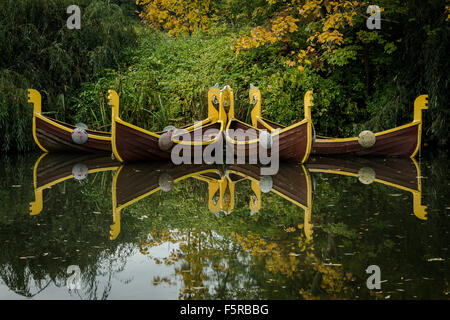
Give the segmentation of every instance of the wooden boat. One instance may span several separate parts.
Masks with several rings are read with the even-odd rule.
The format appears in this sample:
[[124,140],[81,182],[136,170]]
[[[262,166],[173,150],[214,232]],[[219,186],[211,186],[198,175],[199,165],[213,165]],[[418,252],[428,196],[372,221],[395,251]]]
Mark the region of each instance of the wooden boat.
[[322,157],[316,156],[309,159],[307,166],[311,173],[318,172],[357,177],[364,184],[370,184],[374,182],[380,183],[401,190],[411,192],[413,199],[413,210],[416,217],[422,220],[427,220],[427,207],[421,204],[422,193],[420,168],[415,159],[401,158],[390,158],[386,159],[378,158],[348,157]]
[[239,120],[234,117],[234,110],[233,93],[231,88],[229,92],[231,104],[228,113],[228,125],[225,133],[227,144],[234,152],[235,157],[248,159],[251,163],[255,164],[257,156],[263,154],[272,157],[272,152],[277,152],[281,160],[297,162],[306,162],[309,156],[313,140],[313,129],[311,117],[311,108],[313,104],[312,96],[312,92],[308,91],[305,96],[304,120],[287,127],[282,126],[261,117],[261,95],[260,90],[256,87],[251,86],[249,94],[250,98],[250,103],[255,105],[251,112],[252,125],[247,124]]
[[313,225],[311,221],[313,198],[313,186],[310,174],[307,168],[303,165],[299,165],[285,162],[280,164],[277,174],[270,176],[261,176],[261,167],[252,165],[238,165],[234,164],[229,166],[225,173],[231,187],[229,188],[232,200],[234,197],[235,184],[240,181],[248,179],[251,183],[251,188],[253,193],[250,197],[250,208],[252,214],[259,211],[262,205],[261,193],[273,193],[289,201],[304,210],[304,231],[307,239],[311,241],[313,232]]
[[97,153],[101,152],[106,153],[111,153],[112,149],[111,144],[111,134],[107,132],[89,130],[84,127],[79,127],[72,125],[44,116],[41,112],[41,94],[37,91],[33,89],[28,89],[28,102],[34,104],[33,121],[33,136],[36,143],[41,150],[45,152],[58,152]]
[[[113,225],[111,225],[110,238],[112,240],[116,239],[120,233],[120,223],[121,211],[127,207],[159,191],[169,192],[176,183],[189,178],[196,177],[209,181],[215,181],[220,180],[221,176],[220,170],[215,166],[205,164],[199,165],[175,165],[171,163],[163,162],[136,162],[129,164],[124,164],[116,172],[113,179],[112,189],[113,201]],[[209,202],[210,208],[216,210],[212,199],[214,195],[212,195]]]
[[305,210],[305,232],[310,240],[312,233],[311,215],[312,203],[312,185],[309,173],[305,167],[286,163],[281,165],[279,172],[274,177],[269,177],[270,183],[270,188],[267,187],[267,177],[260,177],[260,166],[244,165],[233,165],[224,171],[221,167],[209,165],[176,165],[165,162],[157,162],[149,163],[138,162],[124,165],[114,175],[112,188],[113,200],[113,219],[114,223],[111,227],[111,239],[116,239],[120,232],[120,223],[121,211],[127,207],[159,191],[169,192],[177,182],[190,178],[208,183],[208,207],[211,212],[216,214],[220,213],[229,214],[234,210],[235,186],[239,181],[250,180],[252,189],[254,193],[250,198],[250,209],[253,214],[261,209],[262,192],[273,192],[277,194]]
[[80,155],[75,157],[71,154],[57,153],[44,153],[39,158],[34,165],[33,176],[35,200],[30,203],[30,215],[36,215],[40,214],[43,208],[43,192],[44,190],[64,181],[74,178],[80,180],[86,178],[88,174],[105,171],[113,171],[119,168],[120,163],[112,160],[110,156],[100,156],[97,154],[90,154]]
[[374,134],[369,131],[366,132],[370,138],[371,143],[365,144],[361,137],[341,138],[334,138],[317,136],[311,153],[314,155],[336,155],[373,156],[395,156],[414,157],[417,153],[421,144],[422,126],[422,109],[428,109],[428,95],[422,95],[417,97],[414,103],[414,120],[410,123],[384,131],[378,132]]
[[[200,151],[202,154],[207,145],[212,147],[217,143],[222,143],[222,133],[225,128],[226,122],[226,114],[223,109],[223,93],[216,87],[212,87],[208,93],[208,118],[204,120],[189,126],[185,126],[182,130],[172,130],[165,132],[152,132],[131,124],[122,120],[119,116],[119,97],[115,91],[109,89],[109,100],[112,107],[112,141],[114,156],[121,162],[128,161],[151,160],[166,160],[171,159],[171,153],[174,147],[178,145],[184,148],[181,154],[185,152],[190,152],[191,158]],[[214,106],[214,101],[218,101],[218,107]]]

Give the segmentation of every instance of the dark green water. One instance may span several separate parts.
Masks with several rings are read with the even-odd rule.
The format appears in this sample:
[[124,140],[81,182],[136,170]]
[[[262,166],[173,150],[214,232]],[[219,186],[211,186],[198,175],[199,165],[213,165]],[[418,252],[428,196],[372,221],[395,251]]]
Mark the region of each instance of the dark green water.
[[[347,172],[345,167],[335,171],[337,165],[329,162],[320,168],[316,163],[289,169],[299,172],[298,176],[290,174],[294,188],[288,195],[276,191],[276,179],[270,192],[261,193],[261,209],[250,211],[251,179],[241,178],[235,185],[234,194],[229,187],[223,202],[227,211],[212,213],[208,206],[210,184],[197,177],[176,180],[174,184],[145,196],[152,188],[145,189],[147,179],[143,172],[156,170],[151,164],[135,168],[100,165],[86,176],[84,161],[73,156],[68,166],[51,161],[37,183],[49,187],[42,190],[42,208],[34,208],[36,214],[30,216],[30,203],[36,200],[33,171],[40,155],[36,154],[2,159],[0,176],[0,299],[329,299],[449,299],[449,201],[448,155],[443,152],[428,152],[418,162],[419,170],[409,161],[400,170],[389,161],[363,164],[354,174]],[[123,208],[120,215],[120,229],[111,240],[110,227],[119,217],[113,217],[114,207],[123,195],[132,193],[145,195]],[[371,265],[379,266],[381,273],[381,289],[368,289],[366,268]],[[406,187],[402,179],[414,186],[418,175],[421,182],[420,190]],[[414,193],[417,201],[416,207],[426,206],[426,217],[415,211]],[[80,269],[80,278],[73,277],[69,265]],[[301,205],[291,201],[296,194]],[[76,179],[71,176],[72,172],[81,173]],[[305,207],[311,209],[305,220]]]

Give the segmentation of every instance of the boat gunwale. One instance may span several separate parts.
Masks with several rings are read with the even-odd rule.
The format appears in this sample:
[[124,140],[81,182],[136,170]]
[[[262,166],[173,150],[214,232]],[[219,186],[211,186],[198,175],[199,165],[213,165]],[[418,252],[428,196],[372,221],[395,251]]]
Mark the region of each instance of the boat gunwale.
[[[69,126],[74,126],[67,123],[62,122],[58,120],[50,118],[41,114],[42,113],[34,113],[34,116],[39,119],[55,127],[70,133],[74,132],[73,131]],[[98,135],[94,133],[91,133],[87,132],[88,138],[106,141],[111,141],[111,133],[108,132],[98,131],[87,129],[87,131],[95,132],[105,134],[103,135]]]

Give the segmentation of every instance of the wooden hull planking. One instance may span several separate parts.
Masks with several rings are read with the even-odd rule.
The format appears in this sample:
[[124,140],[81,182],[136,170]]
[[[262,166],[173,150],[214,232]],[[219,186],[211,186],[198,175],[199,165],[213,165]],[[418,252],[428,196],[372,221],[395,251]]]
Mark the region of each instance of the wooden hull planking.
[[[308,150],[308,133],[307,122],[303,123],[281,132],[280,133],[277,138],[273,134],[273,140],[278,139],[279,147],[279,159],[284,161],[297,162],[302,162]],[[233,139],[229,134],[227,137],[227,145],[234,150],[234,154],[235,158],[242,158],[238,155],[244,155],[246,160],[247,160],[252,156],[257,158],[260,151],[265,155],[271,156],[271,150],[268,150],[261,146],[259,142],[259,137],[260,131],[244,123],[234,120],[229,125],[229,129],[237,130],[241,129],[247,132],[245,136],[236,135]],[[244,141],[245,139],[248,143],[242,144],[236,143]]]
[[110,156],[101,156],[93,154],[87,154],[83,156],[75,157],[72,155],[61,153],[56,153],[52,154],[48,154],[39,161],[36,171],[36,188],[42,188],[43,186],[50,185],[56,181],[61,181],[72,177],[73,175],[72,171],[74,166],[78,164],[83,164],[87,168],[89,172],[94,172],[110,170],[114,170],[121,166],[119,162],[112,160]]
[[121,208],[135,202],[140,199],[147,196],[160,189],[160,178],[162,174],[169,178],[175,183],[180,180],[196,174],[207,173],[217,179],[221,179],[217,167],[209,165],[181,165],[177,166],[166,162],[137,162],[132,164],[124,164],[118,174],[116,182],[116,188],[117,206]]
[[[163,151],[160,149],[158,144],[159,134],[150,134],[142,130],[138,130],[121,121],[116,121],[115,126],[115,148],[122,161],[147,161],[170,160],[172,149],[175,147],[176,143],[168,151]],[[213,131],[218,138],[214,142],[214,139],[207,141],[202,145],[195,148],[201,149],[202,155],[205,147],[213,143],[221,143],[222,135],[220,129],[221,125],[219,122],[205,126],[182,135],[184,137],[189,134],[190,141],[194,141],[194,136],[201,133],[202,135],[207,130]],[[194,150],[194,145],[189,146],[191,153],[191,158],[193,158],[197,151]]]
[[396,128],[375,134],[376,138],[376,142],[372,147],[366,148],[362,147],[358,142],[358,138],[342,139],[327,138],[323,139],[316,139],[311,152],[312,155],[338,155],[361,156],[386,156],[409,157],[414,154],[418,144],[419,127],[419,123]]
[[[35,117],[36,127],[35,135],[41,145],[49,152],[64,152],[87,153],[111,153],[112,149],[111,144],[111,136],[109,133],[86,130],[88,134],[88,140],[83,144],[78,144],[72,141],[71,133],[75,126],[65,124],[61,122],[52,119],[48,120],[42,116],[40,117]],[[102,137],[102,139],[94,137],[93,135]],[[58,126],[54,125],[53,122],[58,124]]]
[[380,182],[386,182],[391,185],[395,185],[412,190],[419,190],[418,169],[414,161],[408,158],[390,158],[386,159],[380,158],[342,157],[330,157],[312,156],[306,165],[311,172],[318,172],[340,174],[345,175],[358,176],[361,169],[366,168],[370,168],[374,170],[375,174],[375,179]]
[[[303,207],[303,208],[308,206],[308,195],[313,191],[308,189],[312,187],[309,182],[309,177],[303,166],[292,163],[286,163],[281,163],[277,174],[272,176],[273,183],[272,190],[279,195],[292,202]],[[258,181],[260,180],[260,167],[251,165],[230,165],[228,171],[237,175],[244,175]]]

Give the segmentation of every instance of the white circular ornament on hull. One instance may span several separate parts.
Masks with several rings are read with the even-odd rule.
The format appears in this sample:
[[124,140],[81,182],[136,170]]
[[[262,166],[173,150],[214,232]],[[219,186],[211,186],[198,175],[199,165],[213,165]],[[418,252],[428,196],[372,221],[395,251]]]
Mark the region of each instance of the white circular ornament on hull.
[[261,146],[262,147],[266,149],[271,149],[273,143],[273,139],[271,134],[268,132],[264,130],[265,131],[261,131],[259,137],[259,142]]
[[265,193],[269,193],[271,190],[273,186],[273,179],[272,177],[267,175],[268,176],[262,176],[259,182],[259,184],[261,192]]
[[167,151],[172,148],[173,144],[172,137],[172,131],[171,131],[164,133],[160,136],[158,140],[158,144],[159,148],[163,151]]
[[82,123],[78,123],[74,126],[77,127],[82,128],[86,130],[88,130],[88,126],[86,124]]
[[163,130],[165,132],[174,132],[177,128],[175,126],[169,125],[170,126],[166,126]]
[[376,137],[373,132],[372,132],[368,130],[365,130],[361,132],[358,137],[358,142],[362,147],[367,148],[371,147],[375,144],[376,140]]
[[162,191],[167,192],[168,192],[172,189],[174,185],[174,181],[173,179],[168,173],[164,172],[159,176],[158,182],[160,187]]
[[76,127],[72,132],[71,136],[74,143],[82,145],[80,144],[82,144],[86,143],[88,139],[88,135],[86,131],[86,129],[80,127]]
[[376,174],[374,170],[370,167],[364,167],[360,169],[358,173],[358,178],[360,182],[367,185],[372,183],[375,179],[376,178]]
[[85,164],[81,163],[78,163],[74,165],[72,169],[73,178],[80,181],[84,179],[88,176],[88,168]]

